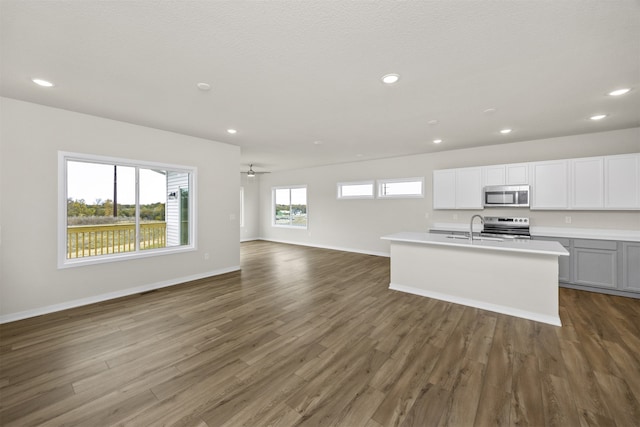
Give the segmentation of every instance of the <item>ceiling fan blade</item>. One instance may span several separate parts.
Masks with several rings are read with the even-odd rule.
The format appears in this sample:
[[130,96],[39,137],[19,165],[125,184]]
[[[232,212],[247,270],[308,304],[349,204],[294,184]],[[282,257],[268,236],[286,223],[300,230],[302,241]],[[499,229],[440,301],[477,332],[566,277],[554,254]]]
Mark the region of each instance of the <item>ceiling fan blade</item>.
[[247,175],[250,177],[252,177],[258,174],[262,174],[271,173],[267,171],[254,171],[252,167],[253,167],[253,163],[249,165],[249,170],[245,172],[240,172]]

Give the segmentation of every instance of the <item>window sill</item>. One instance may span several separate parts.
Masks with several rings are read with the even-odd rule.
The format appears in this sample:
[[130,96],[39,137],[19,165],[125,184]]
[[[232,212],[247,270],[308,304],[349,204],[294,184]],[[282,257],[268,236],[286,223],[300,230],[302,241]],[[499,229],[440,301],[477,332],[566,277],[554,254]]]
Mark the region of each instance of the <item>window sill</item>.
[[306,230],[308,227],[307,225],[303,226],[286,225],[272,224],[272,227],[279,228],[298,229],[302,230]]
[[134,252],[96,256],[86,257],[82,258],[66,259],[59,260],[58,265],[58,269],[72,268],[91,265],[109,263],[137,259],[154,257],[179,253],[195,251],[197,248],[193,245],[170,248],[166,248],[140,251],[138,252]]

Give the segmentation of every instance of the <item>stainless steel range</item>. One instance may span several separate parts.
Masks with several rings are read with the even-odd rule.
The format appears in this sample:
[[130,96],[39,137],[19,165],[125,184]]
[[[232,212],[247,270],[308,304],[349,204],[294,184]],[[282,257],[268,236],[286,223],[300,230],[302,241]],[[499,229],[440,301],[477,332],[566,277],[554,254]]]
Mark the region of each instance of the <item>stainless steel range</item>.
[[480,236],[505,238],[518,239],[530,239],[530,235],[529,218],[517,217],[519,218],[509,217],[494,217],[486,216],[484,219],[484,226]]

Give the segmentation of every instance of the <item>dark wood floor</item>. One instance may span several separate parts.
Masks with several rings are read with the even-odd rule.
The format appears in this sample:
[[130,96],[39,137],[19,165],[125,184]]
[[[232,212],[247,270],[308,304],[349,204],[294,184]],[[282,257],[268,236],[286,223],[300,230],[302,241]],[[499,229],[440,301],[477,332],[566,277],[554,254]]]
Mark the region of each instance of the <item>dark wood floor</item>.
[[0,326],[0,425],[123,425],[256,426],[281,425],[396,426],[477,425],[640,426],[640,300],[562,289],[560,293],[562,328],[388,290],[389,259],[379,257],[264,242],[243,243],[241,272]]

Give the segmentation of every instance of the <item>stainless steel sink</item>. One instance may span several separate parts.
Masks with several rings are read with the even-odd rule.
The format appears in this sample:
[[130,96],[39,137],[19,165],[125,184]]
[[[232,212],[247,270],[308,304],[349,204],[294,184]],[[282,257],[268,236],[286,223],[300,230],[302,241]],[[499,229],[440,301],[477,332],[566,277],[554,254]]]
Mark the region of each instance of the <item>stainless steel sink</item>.
[[474,240],[489,241],[495,241],[500,242],[504,241],[504,239],[491,237],[477,237],[479,238],[474,238]]
[[[504,241],[504,239],[491,237],[474,237],[473,241],[493,241],[500,242]],[[448,235],[445,237],[452,239],[458,239],[469,240],[469,236],[459,235]]]

